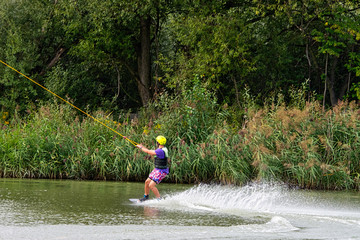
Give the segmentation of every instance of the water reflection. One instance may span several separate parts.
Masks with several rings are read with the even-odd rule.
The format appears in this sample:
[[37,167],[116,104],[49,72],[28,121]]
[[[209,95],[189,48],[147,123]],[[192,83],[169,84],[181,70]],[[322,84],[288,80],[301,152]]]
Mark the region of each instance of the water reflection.
[[152,207],[144,206],[144,215],[146,218],[155,219],[159,218],[160,214],[160,210],[158,208]]

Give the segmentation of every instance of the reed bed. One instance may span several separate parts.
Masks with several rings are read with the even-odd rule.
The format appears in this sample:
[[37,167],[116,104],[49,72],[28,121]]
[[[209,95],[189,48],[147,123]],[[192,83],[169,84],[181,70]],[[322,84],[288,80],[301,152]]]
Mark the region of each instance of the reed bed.
[[[279,181],[303,188],[316,189],[360,189],[360,142],[359,138],[360,118],[360,107],[354,102],[343,102],[324,112],[318,102],[295,101],[298,103],[286,106],[282,101],[271,101],[264,107],[260,108],[251,103],[238,109],[219,106],[211,95],[201,91],[186,97],[170,97],[165,94],[159,96],[158,100],[143,109],[134,117],[125,112],[115,117],[101,111],[94,113],[96,117],[129,138],[151,148],[155,147],[155,137],[160,134],[167,136],[170,153],[170,176],[164,181],[180,183],[211,182],[242,185],[250,181]],[[0,147],[0,177],[90,179],[128,181],[144,181],[154,165],[152,160],[122,138],[106,128],[90,119],[81,117],[69,106],[57,104],[47,104],[35,110],[29,110],[27,118],[14,116],[11,120],[1,122]]]

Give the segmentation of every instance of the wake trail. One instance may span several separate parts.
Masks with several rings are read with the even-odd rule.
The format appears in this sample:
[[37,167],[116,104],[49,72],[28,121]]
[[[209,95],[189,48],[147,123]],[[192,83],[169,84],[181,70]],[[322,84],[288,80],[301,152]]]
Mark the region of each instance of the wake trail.
[[344,203],[341,198],[337,199],[333,197],[332,193],[291,189],[287,185],[278,183],[254,183],[242,187],[236,186],[213,185],[201,184],[184,191],[166,195],[162,201],[158,202],[149,201],[147,204],[165,208],[174,211],[185,211],[189,212],[206,211],[210,213],[228,214],[232,214],[244,216],[249,215],[255,215],[272,216],[276,215],[307,216],[349,219],[349,222],[360,222],[360,207],[358,203]]

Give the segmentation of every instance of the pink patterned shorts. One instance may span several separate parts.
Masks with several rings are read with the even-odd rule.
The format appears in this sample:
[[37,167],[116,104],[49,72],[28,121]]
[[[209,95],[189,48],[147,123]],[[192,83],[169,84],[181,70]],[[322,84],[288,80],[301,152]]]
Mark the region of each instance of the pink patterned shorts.
[[158,184],[169,174],[169,168],[163,169],[154,168],[154,170],[149,174],[149,178]]

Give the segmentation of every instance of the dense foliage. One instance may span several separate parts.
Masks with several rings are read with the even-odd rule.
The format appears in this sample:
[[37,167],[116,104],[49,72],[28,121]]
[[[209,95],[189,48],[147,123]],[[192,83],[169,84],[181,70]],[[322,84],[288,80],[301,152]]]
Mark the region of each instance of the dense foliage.
[[[203,86],[215,92],[219,101],[231,105],[239,105],[241,91],[246,84],[250,91],[257,94],[260,104],[272,92],[282,89],[286,92],[293,86],[298,87],[307,80],[308,88],[325,104],[334,106],[339,99],[358,99],[359,93],[360,57],[359,53],[360,27],[358,23],[360,12],[359,1],[351,0],[332,1],[308,0],[265,1],[261,0],[240,1],[236,0],[157,1],[137,0],[124,1],[98,0],[7,1],[0,0],[0,59],[43,84],[61,96],[70,98],[79,107],[95,110],[100,107],[116,111],[145,105],[165,88],[176,93],[183,91],[193,80],[195,75],[201,76]],[[0,69],[0,103],[3,111],[12,113],[17,106],[22,113],[31,104],[37,104],[39,100],[48,101],[50,96],[3,65]]]

